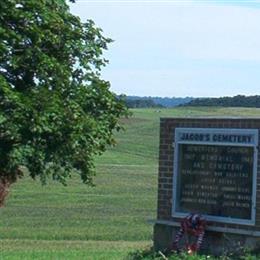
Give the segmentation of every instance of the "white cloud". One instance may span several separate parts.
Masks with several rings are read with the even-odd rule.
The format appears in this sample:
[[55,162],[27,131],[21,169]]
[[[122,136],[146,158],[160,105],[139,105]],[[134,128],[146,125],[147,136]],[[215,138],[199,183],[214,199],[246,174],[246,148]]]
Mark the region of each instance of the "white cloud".
[[[252,94],[252,89],[258,89],[260,82],[260,77],[258,77],[258,71],[256,68],[253,73],[246,70],[240,71],[239,69],[227,68],[224,69],[220,68],[204,68],[190,69],[164,69],[142,70],[127,69],[105,70],[104,77],[112,82],[112,90],[118,93],[124,93],[133,95],[150,96],[193,96],[197,97],[208,96],[231,96],[239,94],[243,94],[248,95]],[[129,83],[132,84],[129,88]]]
[[[122,4],[104,3],[81,3],[72,6],[72,11],[85,20],[91,18],[103,29],[105,34],[115,40],[107,54],[110,60],[110,65],[104,72],[104,76],[111,81],[113,88],[116,92],[142,95],[185,96],[191,95],[202,96],[234,95],[239,93],[250,94],[257,94],[260,83],[259,73],[260,69],[260,9],[248,8],[239,6],[202,5],[190,4],[185,6],[166,3],[126,3]],[[250,62],[255,62],[253,69],[246,66]],[[199,67],[194,60],[202,61]],[[221,70],[221,65],[226,68]]]
[[233,59],[242,60],[256,60],[260,61],[260,53],[259,49],[260,43],[260,27],[257,25],[260,24],[260,9],[256,9],[230,6],[223,7],[215,6],[209,6],[207,7],[186,8],[185,15],[188,18],[179,26],[182,28],[176,44],[181,52],[187,57],[199,59],[224,59],[229,60]]
[[259,49],[260,43],[260,9],[256,9],[233,6],[195,5],[185,6],[180,6],[166,3],[162,4],[157,3],[145,4],[109,4],[79,3],[76,5],[72,5],[72,10],[84,18],[93,18],[95,22],[104,29],[105,33],[115,39],[118,49],[126,48],[131,53],[145,52],[172,51],[184,56],[197,59],[227,59],[250,60],[260,60],[260,53]]

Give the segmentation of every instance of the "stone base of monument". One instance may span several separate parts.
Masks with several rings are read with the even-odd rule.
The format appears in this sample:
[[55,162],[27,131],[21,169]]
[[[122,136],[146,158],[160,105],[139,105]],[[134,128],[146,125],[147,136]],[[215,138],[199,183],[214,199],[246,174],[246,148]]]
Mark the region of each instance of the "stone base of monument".
[[[245,235],[210,231],[206,230],[205,236],[200,252],[204,254],[209,254],[217,256],[231,254],[240,254],[246,250],[248,250],[256,252],[260,252],[260,237]],[[155,237],[154,246],[155,250],[160,250],[162,251],[170,249],[173,241],[177,232],[179,231],[179,227],[169,226],[170,225],[154,224],[154,239]],[[184,248],[187,237],[183,237],[180,242],[180,248]]]

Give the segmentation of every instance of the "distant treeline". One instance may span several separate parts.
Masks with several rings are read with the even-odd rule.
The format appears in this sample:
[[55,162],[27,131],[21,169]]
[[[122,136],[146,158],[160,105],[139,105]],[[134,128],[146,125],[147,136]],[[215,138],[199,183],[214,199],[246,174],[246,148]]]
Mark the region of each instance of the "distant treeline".
[[155,107],[159,108],[160,106],[160,108],[165,107],[159,104],[157,104],[151,99],[140,99],[132,100],[126,99],[125,102],[127,107],[130,108],[153,108]]
[[197,98],[192,100],[188,103],[181,105],[188,106],[213,106],[232,107],[254,107],[259,108],[260,106],[260,96],[258,95],[252,96],[236,95],[238,96],[230,97],[210,98]]
[[251,96],[237,95],[238,96],[231,97],[209,98],[197,98],[187,97],[183,98],[171,97],[151,97],[129,96],[124,96],[123,98],[128,108],[164,108],[162,107],[168,108],[180,106],[211,106],[234,107],[255,107],[260,108],[260,95]]
[[148,97],[130,96],[125,96],[123,99],[125,100],[127,107],[132,108],[144,108],[155,107],[159,108],[166,107],[166,108],[175,107],[189,102],[194,99],[190,97],[181,98],[171,97],[173,98],[164,97],[166,98],[158,97]]

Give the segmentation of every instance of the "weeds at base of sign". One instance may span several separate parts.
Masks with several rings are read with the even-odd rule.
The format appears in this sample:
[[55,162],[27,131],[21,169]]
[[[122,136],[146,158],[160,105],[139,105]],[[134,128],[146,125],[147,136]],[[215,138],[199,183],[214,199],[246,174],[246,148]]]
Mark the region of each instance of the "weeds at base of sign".
[[256,255],[249,252],[248,250],[244,249],[239,255],[235,254],[229,254],[217,257],[211,255],[199,254],[200,253],[191,255],[186,252],[181,252],[177,253],[169,251],[170,250],[160,251],[156,251],[152,248],[148,248],[143,250],[138,250],[131,253],[124,259],[127,260],[256,260],[260,259],[260,255]]

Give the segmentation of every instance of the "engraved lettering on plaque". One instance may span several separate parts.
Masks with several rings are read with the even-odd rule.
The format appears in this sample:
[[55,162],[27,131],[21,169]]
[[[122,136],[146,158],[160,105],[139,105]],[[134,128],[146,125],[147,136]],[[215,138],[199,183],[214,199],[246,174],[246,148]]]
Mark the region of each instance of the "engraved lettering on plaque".
[[258,142],[258,131],[256,130],[227,130],[227,134],[224,129],[203,129],[203,132],[198,129],[187,128],[176,131],[175,138],[175,167],[174,208],[173,215],[180,213],[198,212],[208,216],[219,218],[223,221],[233,219],[247,223],[252,223],[254,219],[254,209],[255,183],[254,183],[256,163],[256,145]]

